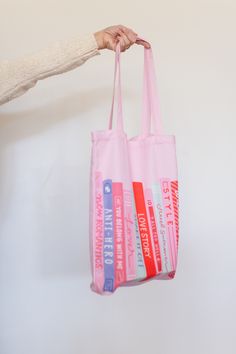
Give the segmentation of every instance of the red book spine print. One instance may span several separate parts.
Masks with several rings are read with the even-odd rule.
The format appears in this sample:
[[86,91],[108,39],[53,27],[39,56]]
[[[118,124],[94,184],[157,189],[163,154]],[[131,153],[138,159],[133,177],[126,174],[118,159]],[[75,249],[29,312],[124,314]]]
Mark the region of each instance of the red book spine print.
[[177,180],[175,181],[171,181],[171,190],[173,205],[174,213],[174,217],[176,232],[176,238],[177,248],[178,250],[179,236],[179,210],[178,193],[178,182]]
[[141,182],[133,182],[133,187],[135,202],[139,229],[141,241],[143,253],[144,261],[146,269],[147,277],[148,278],[155,276],[157,272],[153,252],[150,232],[146,208],[144,195],[143,186]]

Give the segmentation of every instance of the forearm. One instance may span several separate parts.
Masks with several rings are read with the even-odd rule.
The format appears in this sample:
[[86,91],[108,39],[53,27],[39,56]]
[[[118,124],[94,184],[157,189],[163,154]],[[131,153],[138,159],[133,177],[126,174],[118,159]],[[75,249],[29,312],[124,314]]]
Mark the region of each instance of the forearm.
[[45,49],[35,54],[16,60],[0,62],[0,104],[5,103],[23,94],[37,83],[37,81],[48,77],[54,75],[60,74],[73,69],[83,64],[88,59],[100,53],[98,49],[98,44],[93,33],[76,37],[68,41],[59,41]]

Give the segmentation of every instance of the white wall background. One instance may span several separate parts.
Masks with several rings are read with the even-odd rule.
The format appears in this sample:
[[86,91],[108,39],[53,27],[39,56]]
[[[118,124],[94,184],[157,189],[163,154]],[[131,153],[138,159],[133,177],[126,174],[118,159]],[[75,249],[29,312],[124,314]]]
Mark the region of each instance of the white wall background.
[[[236,352],[235,338],[236,292],[235,277],[236,265],[235,252],[236,240],[235,197],[236,105],[235,101],[236,65],[235,22],[236,10],[235,0],[123,1],[113,2],[106,0],[95,1],[61,0],[1,0],[0,23],[0,59],[17,57],[43,48],[57,39],[66,39],[80,33],[93,32],[106,26],[121,23],[131,27],[152,42],[158,72],[162,111],[166,133],[176,134],[179,168],[180,194],[180,244],[178,274],[175,280],[167,282],[151,282],[140,287],[119,289],[112,297],[101,297],[89,291],[90,275],[88,245],[88,182],[90,151],[90,130],[106,128],[110,109],[114,59],[114,53],[105,51],[74,71],[44,80],[22,97],[0,107],[0,354],[128,354],[132,353],[171,354],[232,354]],[[122,55],[122,71],[125,119],[128,134],[137,134],[140,114],[141,83],[143,51],[137,45]]]

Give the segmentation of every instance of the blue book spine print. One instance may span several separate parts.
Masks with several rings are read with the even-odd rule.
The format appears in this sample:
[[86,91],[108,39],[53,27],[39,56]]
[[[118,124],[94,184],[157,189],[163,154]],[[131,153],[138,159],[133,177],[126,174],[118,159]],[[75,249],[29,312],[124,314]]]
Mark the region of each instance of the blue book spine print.
[[108,179],[103,181],[103,191],[104,213],[104,241],[103,245],[104,263],[104,291],[113,292],[114,288],[114,282],[115,284],[114,277],[114,223],[113,216],[112,193],[112,180]]

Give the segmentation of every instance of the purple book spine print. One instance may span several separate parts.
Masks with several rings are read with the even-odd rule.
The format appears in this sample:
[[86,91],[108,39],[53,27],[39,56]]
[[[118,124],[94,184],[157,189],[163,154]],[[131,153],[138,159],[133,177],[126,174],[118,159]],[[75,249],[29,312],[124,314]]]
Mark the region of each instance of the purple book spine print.
[[108,179],[103,181],[103,190],[104,212],[104,244],[103,248],[104,264],[104,291],[113,292],[114,288],[114,230],[113,212],[112,197],[112,180]]

